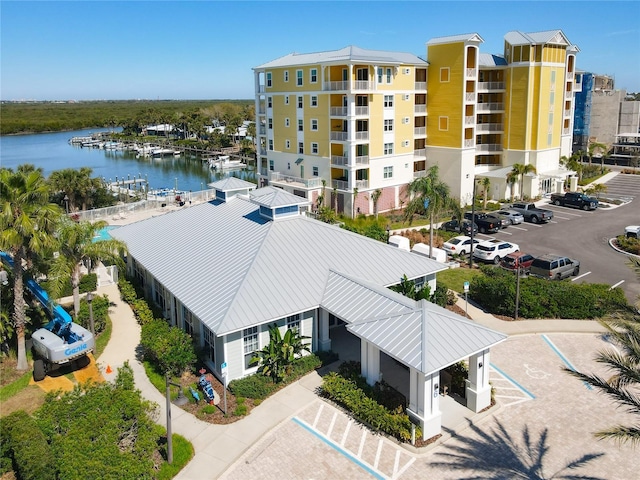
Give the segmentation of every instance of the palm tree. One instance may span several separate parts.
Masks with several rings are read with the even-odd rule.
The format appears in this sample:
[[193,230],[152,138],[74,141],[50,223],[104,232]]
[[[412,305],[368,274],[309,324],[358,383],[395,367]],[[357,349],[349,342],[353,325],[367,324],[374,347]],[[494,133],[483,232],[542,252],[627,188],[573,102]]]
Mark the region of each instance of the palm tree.
[[591,187],[587,189],[585,193],[588,195],[594,195],[595,193],[596,198],[600,199],[600,194],[606,192],[608,188],[606,184],[602,183],[596,183],[591,186]]
[[89,271],[102,260],[106,260],[119,266],[123,270],[125,266],[120,256],[127,252],[127,247],[122,241],[113,239],[94,242],[93,240],[99,230],[108,225],[106,221],[88,222],[75,222],[65,217],[61,222],[57,234],[59,242],[59,254],[52,263],[49,275],[51,293],[54,298],[59,297],[66,283],[70,277],[73,290],[75,317],[79,314],[80,306],[79,288],[81,265],[88,265]]
[[432,256],[433,242],[434,244],[433,233],[436,215],[446,208],[450,207],[453,202],[448,185],[439,179],[438,172],[438,165],[431,166],[425,176],[414,179],[408,186],[407,191],[410,198],[405,210],[404,219],[411,224],[414,215],[418,213],[424,213],[429,215],[430,221],[430,248],[429,255]]
[[353,194],[352,213],[352,218],[355,218],[356,214],[356,203],[357,197],[359,192],[357,187],[354,187],[353,190]]
[[49,188],[40,170],[20,171],[14,172],[9,169],[0,169],[0,200],[1,204],[0,221],[0,249],[7,252],[13,257],[14,303],[12,318],[17,338],[17,363],[16,370],[23,371],[29,368],[26,356],[25,327],[27,321],[24,294],[24,281],[23,260],[29,266],[35,255],[42,255],[53,250],[55,243],[53,233],[57,222],[63,211],[56,205],[49,203]]
[[588,151],[589,165],[593,164],[592,163],[592,158],[596,150],[599,150],[601,154],[603,154],[607,152],[607,145],[602,143],[595,142],[591,142],[588,147]]
[[507,172],[506,180],[507,182],[510,186],[510,199],[513,204],[514,198],[514,186],[518,180],[518,176],[520,176],[513,170],[508,173]]
[[568,169],[574,171],[578,174],[578,179],[579,183],[582,180],[583,166],[580,160],[582,157],[582,152],[578,151],[569,157],[564,156],[560,157],[560,165],[564,165]]
[[521,201],[524,197],[524,193],[523,191],[524,185],[524,175],[531,173],[536,173],[536,168],[531,164],[514,164],[512,167],[512,172],[515,173],[519,181],[520,190],[519,191]]
[[373,209],[376,221],[378,218],[378,202],[380,197],[382,193],[382,190],[378,188],[372,192],[371,197],[373,204]]
[[296,358],[300,356],[303,351],[309,351],[308,345],[303,342],[310,337],[300,335],[298,329],[288,329],[282,337],[280,330],[276,324],[269,326],[269,332],[270,342],[260,350],[255,352],[255,356],[250,361],[251,364],[260,364],[259,371],[266,376],[270,376],[275,383],[282,381],[286,375],[290,373],[291,365]]
[[594,436],[604,439],[613,439],[623,443],[628,441],[635,445],[640,443],[640,319],[629,319],[616,318],[600,322],[608,331],[613,343],[617,344],[618,349],[602,351],[596,355],[596,361],[604,365],[614,373],[608,380],[595,374],[587,374],[565,368],[564,370],[571,375],[591,385],[611,398],[615,403],[626,408],[628,412],[634,415],[637,423],[633,425],[619,425],[597,432]]
[[491,183],[490,179],[487,177],[483,177],[480,183],[482,187],[483,191],[483,209],[486,209],[487,205],[489,189],[490,189]]

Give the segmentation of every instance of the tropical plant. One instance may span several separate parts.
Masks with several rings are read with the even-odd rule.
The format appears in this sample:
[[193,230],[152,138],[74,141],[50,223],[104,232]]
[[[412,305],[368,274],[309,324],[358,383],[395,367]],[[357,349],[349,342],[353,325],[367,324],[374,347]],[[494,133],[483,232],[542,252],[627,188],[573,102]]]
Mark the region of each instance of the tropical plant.
[[430,222],[430,248],[429,255],[432,256],[433,241],[433,233],[436,216],[441,213],[444,209],[450,208],[454,202],[450,194],[449,186],[439,178],[438,171],[438,165],[431,166],[425,176],[414,179],[408,186],[407,190],[410,198],[405,210],[404,219],[411,224],[414,215],[422,213],[429,216]]
[[358,195],[359,192],[357,187],[354,187],[353,189],[353,193],[352,212],[352,218],[355,218],[356,214],[356,202]]
[[378,218],[378,202],[381,195],[382,194],[382,190],[378,188],[371,193],[371,199],[373,203],[373,209],[376,221]]
[[36,255],[43,255],[52,250],[55,244],[53,233],[58,220],[62,213],[58,206],[49,203],[49,188],[41,172],[37,170],[13,172],[9,169],[0,169],[0,249],[10,254],[13,258],[14,304],[12,320],[17,339],[17,370],[21,371],[29,368],[26,356],[25,327],[27,322],[24,283],[23,261],[29,267]]
[[512,171],[509,173],[513,173],[519,181],[519,190],[520,200],[524,199],[524,175],[531,173],[536,173],[536,168],[531,164],[517,164],[517,163],[512,166]]
[[310,337],[300,335],[298,329],[294,328],[289,328],[282,337],[279,327],[275,324],[269,326],[269,334],[270,340],[268,344],[260,350],[255,352],[255,356],[250,361],[251,364],[259,364],[259,372],[266,376],[270,376],[275,383],[282,381],[286,375],[290,373],[291,366],[295,359],[304,351],[309,351],[308,345],[303,342]]
[[515,192],[514,185],[517,183],[518,179],[518,173],[513,170],[509,171],[506,176],[506,181],[510,186],[510,198],[511,202],[513,202],[515,197]]
[[598,198],[600,198],[600,194],[602,193],[606,193],[608,189],[607,185],[603,183],[595,183],[590,186],[590,187],[586,189],[585,193],[588,195],[594,195]]
[[589,384],[608,396],[617,404],[624,407],[631,414],[635,416],[636,425],[618,425],[595,433],[596,438],[613,439],[622,443],[630,442],[634,445],[640,444],[640,318],[632,319],[615,318],[599,322],[607,329],[609,338],[617,345],[618,349],[601,351],[596,356],[596,361],[606,366],[614,373],[608,380],[598,375],[584,373],[565,368],[565,372]]
[[581,182],[583,174],[583,166],[581,160],[583,152],[577,151],[569,157],[564,156],[560,157],[560,165],[564,166],[568,169],[576,172],[578,176],[578,182]]
[[591,142],[590,144],[589,142],[587,154],[589,159],[589,165],[593,164],[592,163],[592,159],[597,150],[602,155],[606,154],[608,149],[606,144],[597,142]]
[[57,233],[59,244],[58,248],[59,254],[52,262],[49,274],[49,284],[52,296],[56,299],[63,290],[66,282],[71,279],[74,301],[74,310],[76,317],[80,310],[79,290],[81,266],[85,265],[90,272],[101,260],[106,260],[117,265],[124,271],[124,263],[121,256],[128,251],[126,246],[121,240],[111,239],[94,242],[97,232],[108,224],[104,221],[90,222],[76,222],[66,217],[61,220]]
[[418,301],[422,299],[429,300],[430,298],[430,289],[429,284],[424,284],[421,288],[416,287],[415,281],[409,280],[407,276],[403,274],[400,284],[394,285],[389,287],[390,289],[403,295],[414,300]]
[[487,208],[488,195],[491,184],[491,180],[487,177],[483,177],[480,183],[483,190],[483,209]]

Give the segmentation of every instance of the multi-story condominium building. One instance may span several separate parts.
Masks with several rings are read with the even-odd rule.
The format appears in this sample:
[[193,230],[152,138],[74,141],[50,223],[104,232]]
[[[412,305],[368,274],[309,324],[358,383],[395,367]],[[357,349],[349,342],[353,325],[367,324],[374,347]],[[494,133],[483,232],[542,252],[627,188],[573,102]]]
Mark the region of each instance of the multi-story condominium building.
[[482,176],[491,177],[493,198],[506,198],[517,185],[505,181],[514,164],[533,164],[537,173],[526,178],[524,193],[532,197],[557,188],[570,172],[559,170],[559,156],[570,153],[573,115],[573,86],[576,50],[560,30],[531,34],[510,31],[505,37],[504,56],[481,54],[478,49],[483,40],[477,33],[433,39],[427,43],[427,61],[408,53],[365,50],[354,46],[335,51],[306,54],[290,54],[254,68],[259,173],[261,180],[307,198],[316,204],[318,197],[347,214],[370,213],[402,207],[407,200],[406,185],[424,174],[431,165],[439,165],[441,178],[449,184],[452,192],[464,204],[471,202],[474,180]]

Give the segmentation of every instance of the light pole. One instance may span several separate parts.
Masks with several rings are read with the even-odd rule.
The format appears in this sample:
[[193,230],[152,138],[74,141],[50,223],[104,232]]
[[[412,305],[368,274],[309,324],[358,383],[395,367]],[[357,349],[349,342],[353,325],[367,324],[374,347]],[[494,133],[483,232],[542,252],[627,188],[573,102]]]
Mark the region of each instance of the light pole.
[[515,309],[514,320],[518,319],[519,298],[520,290],[520,268],[519,259],[516,259],[516,270],[515,268],[516,276],[516,288]]
[[171,411],[170,388],[171,385],[175,386],[179,388],[178,396],[174,403],[179,406],[185,405],[189,401],[183,394],[182,386],[176,383],[170,382],[168,372],[165,373],[166,391],[166,420],[167,428],[166,426],[167,434],[167,462],[172,465],[173,459],[172,432],[171,423]]
[[65,203],[65,207],[67,215],[69,214],[69,198],[67,194],[66,193],[63,199]]
[[473,266],[474,237],[475,213],[475,208],[476,186],[476,180],[475,175],[473,180],[472,201],[472,209],[471,222],[470,231],[471,229],[470,237],[471,241],[470,246],[469,267],[472,268]]
[[90,292],[88,292],[85,298],[88,304],[89,308],[89,316],[90,330],[93,335],[95,340],[95,330],[93,313],[92,306],[92,302],[94,298],[93,294]]
[[386,228],[387,240],[387,244],[389,244],[390,236],[390,224],[387,224]]

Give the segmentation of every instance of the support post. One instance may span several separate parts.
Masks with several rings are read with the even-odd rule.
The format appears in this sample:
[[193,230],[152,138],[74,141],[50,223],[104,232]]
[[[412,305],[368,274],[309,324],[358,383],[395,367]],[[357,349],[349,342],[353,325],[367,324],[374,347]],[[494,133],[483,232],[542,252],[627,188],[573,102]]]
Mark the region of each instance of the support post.
[[170,386],[169,377],[168,373],[165,373],[166,389],[166,420],[167,428],[166,426],[167,434],[167,462],[172,465],[173,459],[172,436],[171,421],[171,411],[170,390]]

